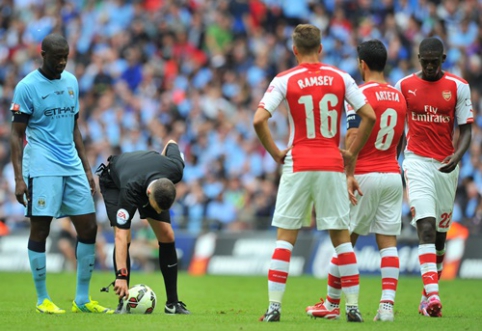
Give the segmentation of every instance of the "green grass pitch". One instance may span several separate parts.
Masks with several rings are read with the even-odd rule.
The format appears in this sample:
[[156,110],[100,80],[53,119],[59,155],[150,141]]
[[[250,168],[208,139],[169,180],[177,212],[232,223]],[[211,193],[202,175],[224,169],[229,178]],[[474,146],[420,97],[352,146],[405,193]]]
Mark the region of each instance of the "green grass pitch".
[[[36,297],[30,273],[9,273],[1,272],[0,277],[0,330],[66,330],[70,331],[145,330],[226,330],[241,331],[274,330],[278,331],[289,330],[338,330],[408,330],[435,331],[482,330],[482,314],[478,305],[481,292],[481,280],[441,281],[441,295],[444,306],[442,318],[428,318],[419,315],[417,310],[421,288],[421,281],[419,277],[402,277],[399,282],[395,311],[395,321],[391,323],[372,322],[380,295],[380,282],[378,277],[361,277],[360,309],[365,319],[364,323],[347,323],[343,316],[339,321],[333,321],[309,318],[304,311],[305,307],[314,303],[326,293],[326,281],[307,276],[289,278],[283,304],[281,323],[262,323],[257,320],[264,312],[267,306],[267,277],[217,276],[194,277],[184,273],[178,277],[180,299],[185,302],[193,315],[168,316],[164,314],[165,291],[160,273],[136,273],[132,275],[132,284],[143,283],[153,288],[158,298],[158,305],[152,315],[115,315],[75,314],[70,312],[71,304],[75,290],[75,273],[48,274],[47,283],[50,295],[56,304],[67,311],[65,315],[43,315],[35,312]],[[112,273],[95,272],[91,284],[91,296],[105,306],[115,307],[117,300],[112,290],[108,293],[100,293],[100,288],[107,285],[112,279]]]

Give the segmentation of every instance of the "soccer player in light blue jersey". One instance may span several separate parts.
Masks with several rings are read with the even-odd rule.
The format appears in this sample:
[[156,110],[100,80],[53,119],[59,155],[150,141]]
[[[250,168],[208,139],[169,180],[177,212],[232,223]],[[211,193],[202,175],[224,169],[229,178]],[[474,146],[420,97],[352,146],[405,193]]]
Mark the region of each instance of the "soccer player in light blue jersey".
[[[95,184],[77,123],[79,108],[77,79],[71,73],[64,71],[69,53],[69,45],[65,38],[57,34],[50,34],[42,41],[41,52],[43,63],[39,69],[32,72],[19,82],[15,89],[11,110],[13,112],[11,142],[12,160],[15,176],[15,194],[18,201],[26,207],[25,215],[30,218],[30,233],[28,245],[28,254],[38,299],[36,308],[39,313],[59,314],[66,312],[53,303],[46,289],[46,240],[48,236],[52,219],[69,216],[75,226],[78,236],[76,252],[77,262],[77,282],[76,295],[72,305],[72,312],[113,313],[111,309],[103,307],[89,297],[89,286],[95,261],[95,245],[97,229],[93,196],[95,189]],[[24,148],[24,137],[27,141]]]

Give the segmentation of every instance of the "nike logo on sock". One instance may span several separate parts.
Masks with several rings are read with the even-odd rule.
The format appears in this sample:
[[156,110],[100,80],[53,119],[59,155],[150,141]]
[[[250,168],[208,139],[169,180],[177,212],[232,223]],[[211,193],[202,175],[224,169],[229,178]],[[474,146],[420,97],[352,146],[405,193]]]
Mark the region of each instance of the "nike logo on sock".
[[171,265],[167,264],[169,265],[166,266],[170,268],[175,266],[178,264],[176,263]]
[[37,272],[38,271],[45,269],[45,266],[41,268],[36,268]]

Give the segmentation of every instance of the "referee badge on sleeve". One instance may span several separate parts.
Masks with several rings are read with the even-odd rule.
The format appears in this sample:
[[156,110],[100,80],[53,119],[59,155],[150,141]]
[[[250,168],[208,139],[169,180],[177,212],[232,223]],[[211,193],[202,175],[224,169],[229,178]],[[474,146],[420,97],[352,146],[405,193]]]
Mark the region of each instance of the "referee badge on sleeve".
[[119,209],[117,212],[116,216],[116,220],[117,224],[122,225],[126,224],[129,218],[129,213],[124,209]]
[[14,112],[15,113],[21,112],[20,111],[20,105],[12,102],[11,104],[10,111]]

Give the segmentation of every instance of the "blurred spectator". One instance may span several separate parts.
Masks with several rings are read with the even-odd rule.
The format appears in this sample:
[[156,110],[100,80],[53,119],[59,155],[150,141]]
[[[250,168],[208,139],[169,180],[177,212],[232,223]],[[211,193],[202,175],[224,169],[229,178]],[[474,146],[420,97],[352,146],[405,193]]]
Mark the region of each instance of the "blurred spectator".
[[59,250],[65,258],[64,269],[71,271],[75,271],[76,269],[77,262],[75,254],[76,236],[76,232],[74,227],[73,227],[69,218],[63,218],[59,220],[60,222],[60,230],[57,241],[57,245]]
[[[93,169],[111,154],[140,149],[162,150],[165,142],[172,138],[178,141],[186,160],[184,179],[178,187],[178,197],[172,211],[175,226],[197,234],[213,226],[222,231],[246,229],[269,229],[279,177],[279,169],[255,138],[251,123],[254,110],[273,75],[294,65],[290,36],[295,24],[309,22],[322,29],[322,62],[342,67],[361,82],[356,59],[356,45],[365,39],[378,38],[385,43],[389,55],[386,75],[391,83],[419,69],[417,44],[425,36],[439,36],[444,42],[448,58],[443,69],[463,76],[471,84],[475,121],[472,147],[460,164],[461,172],[457,201],[457,220],[480,229],[482,216],[482,109],[482,2],[474,0],[461,1],[405,0],[377,1],[295,0],[177,0],[153,1],[149,0],[63,1],[16,0],[3,2],[0,11],[0,180],[2,218],[12,232],[26,225],[22,206],[16,202],[13,191],[9,146],[10,122],[9,108],[15,84],[28,72],[39,66],[39,40],[52,31],[64,34],[71,45],[68,68],[79,79],[81,110],[79,123]],[[288,128],[286,110],[283,105],[269,123],[277,144],[285,147]],[[107,224],[104,209],[98,208],[99,224]],[[404,216],[408,219],[409,211],[405,205]],[[404,227],[408,236],[411,227]]]
[[[77,262],[75,250],[77,242],[77,234],[70,218],[66,217],[57,220],[54,229],[57,229],[58,235],[56,244],[60,252],[65,257],[64,268],[67,270],[72,271],[76,271]],[[107,266],[106,261],[107,257],[105,247],[105,240],[102,233],[102,227],[99,227],[99,233],[97,234],[96,247],[96,261],[97,267],[103,270],[107,270]]]
[[132,265],[134,269],[139,268],[145,271],[154,271],[156,267],[159,254],[159,243],[147,220],[141,220],[138,228],[135,229],[131,244],[129,249],[129,253],[132,261]]

